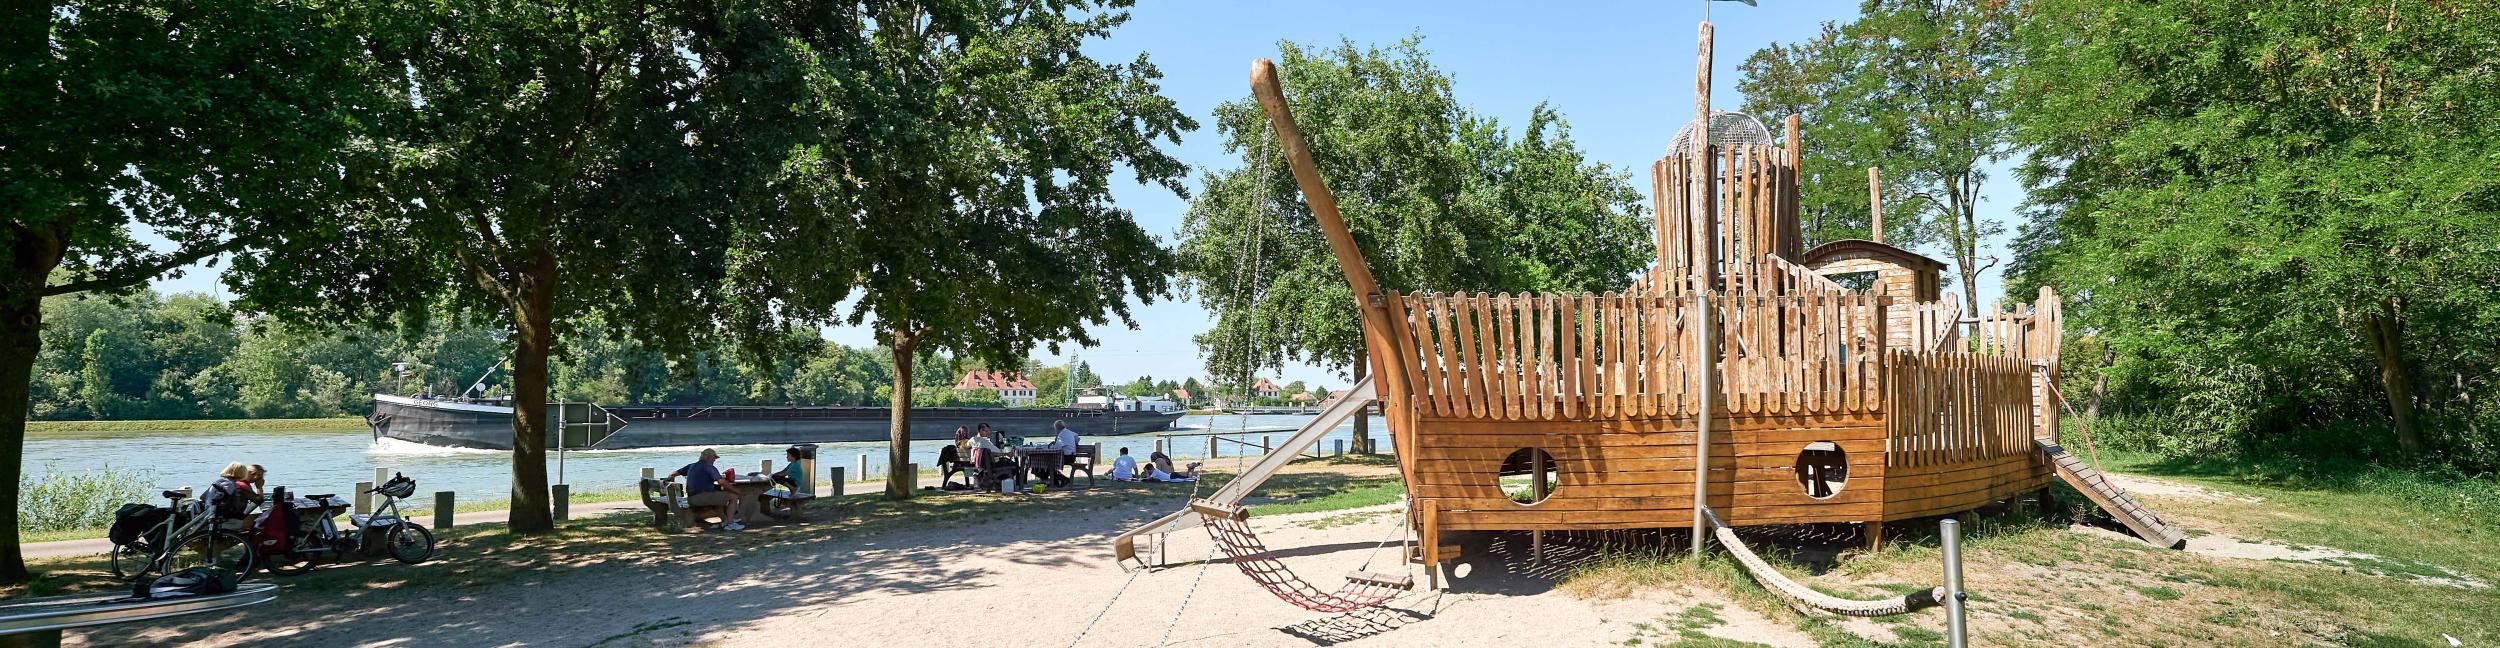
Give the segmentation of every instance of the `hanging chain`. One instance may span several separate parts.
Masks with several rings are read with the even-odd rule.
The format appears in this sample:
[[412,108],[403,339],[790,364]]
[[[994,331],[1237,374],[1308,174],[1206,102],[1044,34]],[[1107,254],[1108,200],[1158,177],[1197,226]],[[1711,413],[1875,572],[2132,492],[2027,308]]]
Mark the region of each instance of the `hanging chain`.
[[1211,543],[1207,556],[1202,559],[1200,568],[1186,592],[1179,606],[1174,612],[1165,630],[1156,643],[1159,648],[1168,644],[1169,637],[1173,632],[1200,584],[1213,559],[1220,549],[1220,544]]
[[1147,569],[1140,568],[1131,571],[1128,578],[1104,604],[1095,617],[1088,621],[1074,638],[1068,644],[1068,648],[1075,648],[1106,615],[1113,606],[1130,588]]

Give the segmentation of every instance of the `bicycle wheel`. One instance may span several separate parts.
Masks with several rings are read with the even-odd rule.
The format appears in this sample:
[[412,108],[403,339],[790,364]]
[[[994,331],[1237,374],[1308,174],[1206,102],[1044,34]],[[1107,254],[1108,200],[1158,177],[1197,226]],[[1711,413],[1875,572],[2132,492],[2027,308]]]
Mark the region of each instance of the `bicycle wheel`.
[[151,551],[134,544],[115,545],[108,553],[108,565],[111,573],[117,578],[125,581],[138,579],[146,573],[151,561]]
[[272,556],[263,557],[262,561],[273,575],[293,575],[307,572],[316,565],[315,552],[289,552]]
[[414,564],[422,562],[430,558],[434,550],[434,540],[429,531],[419,525],[404,522],[394,526],[387,536],[389,553],[396,559],[403,563]]
[[244,536],[236,532],[222,529],[200,532],[188,536],[174,548],[165,568],[165,573],[174,573],[189,568],[213,567],[234,574],[239,578],[248,577],[256,565],[256,552]]

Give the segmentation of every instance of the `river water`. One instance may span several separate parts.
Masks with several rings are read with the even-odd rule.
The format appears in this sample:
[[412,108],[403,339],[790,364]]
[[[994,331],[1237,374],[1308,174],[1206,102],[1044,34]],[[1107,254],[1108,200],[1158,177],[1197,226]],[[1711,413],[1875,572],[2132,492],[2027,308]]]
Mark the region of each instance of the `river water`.
[[[48,470],[63,473],[109,473],[155,485],[149,492],[186,486],[203,489],[228,462],[258,463],[268,468],[271,486],[285,486],[298,494],[350,494],[354,483],[373,479],[374,468],[388,468],[418,480],[418,506],[431,503],[433,491],[452,490],[461,502],[506,501],[510,482],[509,452],[435,447],[389,439],[375,440],[368,431],[255,431],[244,420],[232,430],[149,433],[54,433],[30,436],[24,446],[24,469],[30,477]],[[1264,436],[1279,442],[1313,417],[1308,415],[1217,415],[1183,417],[1170,432],[1084,438],[1085,443],[1103,443],[1106,463],[1124,446],[1142,459],[1161,438],[1178,458],[1203,457],[1209,436],[1258,444]],[[700,447],[573,451],[549,454],[548,473],[579,493],[632,491],[643,467],[665,473],[695,460]],[[819,480],[830,466],[843,466],[848,480],[859,480],[860,455],[868,455],[872,476],[885,473],[886,442],[821,443],[818,458]],[[751,472],[766,458],[781,465],[785,445],[717,446],[723,466]],[[914,441],[912,458],[922,466],[933,466],[941,441]],[[1327,452],[1351,436],[1351,423],[1340,425],[1314,447]],[[1245,446],[1220,441],[1218,465],[1240,456]],[[1371,432],[1386,451],[1385,427],[1375,416]]]

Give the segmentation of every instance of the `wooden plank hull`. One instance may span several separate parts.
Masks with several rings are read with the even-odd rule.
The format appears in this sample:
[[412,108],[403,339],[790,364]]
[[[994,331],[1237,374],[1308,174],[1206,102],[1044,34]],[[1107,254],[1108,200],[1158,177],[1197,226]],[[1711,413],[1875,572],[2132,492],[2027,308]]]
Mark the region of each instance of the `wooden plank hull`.
[[[1414,499],[1437,510],[1440,530],[1570,530],[1679,527],[1691,524],[1696,419],[1661,417],[1568,421],[1485,421],[1449,418],[1417,418],[1408,481]],[[1724,522],[1734,526],[1896,520],[1962,511],[2044,487],[2052,468],[2031,451],[1920,466],[1889,466],[1884,413],[1721,417],[1712,421],[1709,504]],[[1499,481],[1507,459],[1517,450],[1542,449],[1553,458],[1556,486],[1542,501],[1515,502]],[[1828,497],[1814,497],[1799,476],[1799,455],[1811,444],[1827,444],[1841,451],[1848,475]]]

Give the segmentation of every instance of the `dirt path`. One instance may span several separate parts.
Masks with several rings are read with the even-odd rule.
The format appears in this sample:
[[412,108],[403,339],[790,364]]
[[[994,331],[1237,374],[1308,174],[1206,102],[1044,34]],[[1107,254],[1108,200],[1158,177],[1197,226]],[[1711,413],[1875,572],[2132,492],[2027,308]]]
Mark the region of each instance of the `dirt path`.
[[[1564,566],[1504,560],[1516,547],[1471,547],[1449,591],[1405,596],[1387,608],[1341,615],[1306,612],[1268,595],[1227,562],[1197,563],[1213,544],[1197,530],[1176,534],[1167,555],[1177,565],[1133,575],[1113,566],[1108,541],[1115,531],[1165,513],[1164,505],[1139,502],[1041,518],[1014,516],[952,528],[837,534],[805,526],[704,537],[717,556],[584,556],[480,586],[405,588],[381,581],[333,595],[291,595],[245,613],[138,630],[72,633],[69,645],[645,646],[746,644],[899,646],[987,635],[1021,645],[1068,646],[1098,613],[1102,616],[1078,646],[1130,646],[1152,643],[1169,631],[1170,646],[1444,646],[1527,640],[1541,646],[1620,645],[1626,638],[1665,631],[1659,618],[1706,602],[1722,609],[1703,632],[1780,645],[1811,645],[1795,632],[1712,598],[1653,592],[1614,601],[1584,601],[1552,590]],[[1401,523],[1392,506],[1256,518],[1254,525],[1280,558],[1317,588],[1332,589],[1368,559],[1371,571],[1397,572],[1397,544],[1379,545]]]

